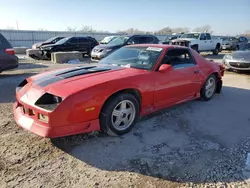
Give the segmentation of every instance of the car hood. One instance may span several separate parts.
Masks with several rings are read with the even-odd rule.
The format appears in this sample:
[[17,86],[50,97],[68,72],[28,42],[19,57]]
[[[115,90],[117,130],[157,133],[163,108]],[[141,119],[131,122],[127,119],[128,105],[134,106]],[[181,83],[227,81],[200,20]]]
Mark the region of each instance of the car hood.
[[114,66],[102,64],[98,64],[91,66],[85,66],[73,67],[47,72],[33,76],[27,79],[26,78],[27,84],[19,91],[23,93],[28,93],[29,88],[34,88],[40,95],[46,92],[59,96],[64,98],[77,92],[100,84],[104,84],[111,81],[141,74],[147,73],[149,71],[139,69]]
[[224,43],[222,44],[231,44],[236,43],[236,41],[232,41],[226,40],[222,42]]
[[35,49],[40,47],[43,43],[44,42],[38,42],[40,43],[36,43],[32,45],[32,49]]
[[115,45],[101,44],[102,45],[98,45],[93,48],[95,49],[116,49],[122,47],[122,45]]
[[192,38],[180,38],[172,40],[172,42],[176,42],[189,41],[193,41],[198,39]]
[[232,53],[232,58],[234,59],[246,61],[250,61],[250,51],[236,51]]
[[45,45],[41,45],[42,48],[51,47],[58,46],[58,44],[49,44]]

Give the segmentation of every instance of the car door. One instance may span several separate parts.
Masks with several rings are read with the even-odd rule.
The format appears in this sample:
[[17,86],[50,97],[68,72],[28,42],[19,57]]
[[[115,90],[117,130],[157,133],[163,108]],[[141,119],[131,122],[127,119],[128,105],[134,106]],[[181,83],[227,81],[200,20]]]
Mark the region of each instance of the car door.
[[173,68],[172,70],[166,73],[155,72],[155,83],[154,104],[155,108],[159,108],[170,105],[175,104],[194,97],[200,91],[201,85],[201,77],[199,71],[199,67],[196,63],[191,53],[188,49],[180,48],[168,50],[163,61],[163,63],[171,65]]
[[210,34],[208,33],[206,33],[206,39],[205,43],[206,45],[206,49],[207,51],[215,49],[215,46],[213,46],[217,44],[213,44],[213,42]]
[[201,33],[200,36],[199,41],[200,39],[199,46],[199,51],[206,51],[207,50],[207,46],[206,48],[207,45],[206,42],[207,44],[206,39],[206,35],[203,33]]
[[67,43],[65,47],[64,51],[78,51],[79,49],[79,41],[78,37],[72,37],[71,40],[70,38],[68,42],[67,40]]
[[89,50],[91,43],[89,39],[87,38],[81,37],[83,38],[79,38],[79,51],[89,51]]

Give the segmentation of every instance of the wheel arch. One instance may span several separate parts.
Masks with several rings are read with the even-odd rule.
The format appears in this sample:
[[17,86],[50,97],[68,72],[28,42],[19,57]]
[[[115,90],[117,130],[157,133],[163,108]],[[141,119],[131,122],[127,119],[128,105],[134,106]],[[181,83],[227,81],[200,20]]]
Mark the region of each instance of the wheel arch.
[[216,49],[218,47],[219,48],[222,46],[220,45],[222,44],[218,43],[216,45]]
[[103,104],[101,108],[99,116],[100,116],[101,113],[106,106],[112,98],[123,93],[128,93],[133,95],[138,101],[140,108],[141,111],[141,106],[142,96],[141,92],[138,89],[134,88],[125,88],[127,89],[122,89],[117,91],[113,93],[108,97],[107,98]]
[[208,77],[212,75],[216,75],[215,76],[217,80],[215,81],[217,81],[216,84],[216,91],[214,92],[219,93],[221,92],[222,85],[222,81],[220,77],[219,76],[218,72],[212,72]]

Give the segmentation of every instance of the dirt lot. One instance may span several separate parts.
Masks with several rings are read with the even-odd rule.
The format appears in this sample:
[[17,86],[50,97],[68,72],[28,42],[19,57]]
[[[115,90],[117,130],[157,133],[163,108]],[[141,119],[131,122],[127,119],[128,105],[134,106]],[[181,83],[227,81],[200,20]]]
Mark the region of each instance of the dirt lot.
[[[29,60],[20,60],[20,67],[15,70],[3,72],[0,76],[0,187],[26,187],[38,188],[46,187],[50,188],[57,187],[160,187],[249,187],[250,172],[246,168],[247,155],[250,150],[250,74],[235,73],[227,72],[224,77],[224,85],[221,95],[215,95],[211,101],[207,102],[198,100],[186,103],[154,114],[144,118],[138,123],[130,133],[120,137],[110,137],[100,133],[92,133],[56,139],[44,139],[18,128],[13,119],[12,104],[15,99],[15,88],[17,84],[27,77],[39,72],[63,66],[74,66],[72,65],[52,65],[47,62],[41,62]],[[221,61],[222,55],[216,56],[209,55],[205,57]]]

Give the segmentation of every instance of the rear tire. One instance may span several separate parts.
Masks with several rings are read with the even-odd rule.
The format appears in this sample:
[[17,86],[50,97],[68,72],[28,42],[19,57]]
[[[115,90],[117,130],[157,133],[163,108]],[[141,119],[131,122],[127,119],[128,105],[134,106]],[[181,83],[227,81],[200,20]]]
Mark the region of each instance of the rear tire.
[[110,99],[107,102],[103,108],[103,109],[100,115],[100,121],[101,129],[109,135],[114,136],[118,135],[122,135],[129,132],[132,128],[139,118],[139,105],[138,101],[134,95],[127,93],[122,93]]
[[220,51],[218,44],[213,52],[213,55],[218,55]]
[[207,78],[207,79],[200,92],[201,98],[206,101],[210,100],[210,98],[211,100],[213,96],[216,91],[217,87],[216,89],[217,85],[217,79],[215,75],[213,74],[211,75]]

